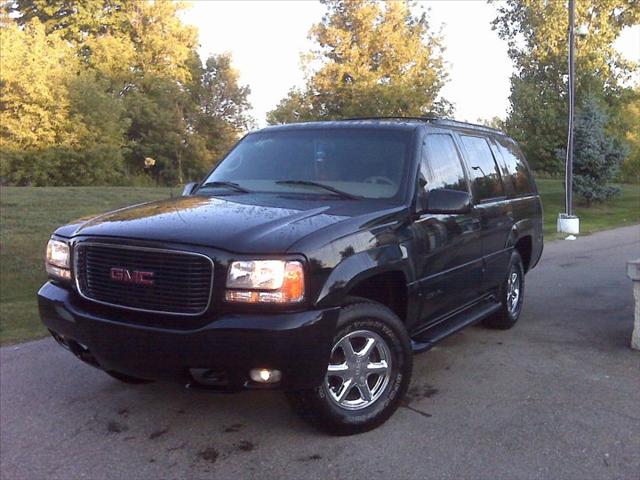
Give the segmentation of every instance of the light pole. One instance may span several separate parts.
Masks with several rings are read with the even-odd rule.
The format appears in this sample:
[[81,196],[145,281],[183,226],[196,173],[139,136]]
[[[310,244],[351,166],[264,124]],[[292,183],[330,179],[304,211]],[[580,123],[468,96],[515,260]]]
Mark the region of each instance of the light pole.
[[[565,213],[561,213],[558,218],[557,227],[558,232],[570,234],[566,239],[575,239],[574,235],[579,234],[579,218],[573,214],[573,194],[572,190],[573,180],[573,163],[574,129],[575,86],[575,0],[569,0],[568,4],[569,16],[569,27],[568,31],[569,37],[568,78],[568,130],[565,169]],[[578,34],[582,36],[586,35],[586,28],[582,26],[578,30]]]

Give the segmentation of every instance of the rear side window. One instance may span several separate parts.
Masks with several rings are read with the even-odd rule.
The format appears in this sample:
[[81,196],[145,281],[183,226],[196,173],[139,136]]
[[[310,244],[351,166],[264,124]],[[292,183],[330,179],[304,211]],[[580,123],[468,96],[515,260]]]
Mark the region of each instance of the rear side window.
[[508,174],[513,184],[516,195],[520,195],[529,194],[534,192],[533,184],[527,167],[524,162],[522,154],[514,143],[502,138],[496,138],[496,143],[505,163]]
[[447,134],[430,134],[425,138],[421,170],[426,181],[429,189],[443,188],[463,191],[467,192],[468,188],[460,158],[452,137]]
[[468,163],[474,191],[478,200],[490,199],[504,196],[504,191],[498,168],[489,145],[486,139],[482,137],[470,136],[462,135],[461,138],[467,152]]

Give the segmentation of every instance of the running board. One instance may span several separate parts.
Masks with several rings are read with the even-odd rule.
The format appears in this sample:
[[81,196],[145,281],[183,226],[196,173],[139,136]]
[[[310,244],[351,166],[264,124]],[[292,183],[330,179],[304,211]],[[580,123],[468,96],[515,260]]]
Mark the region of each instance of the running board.
[[492,302],[488,304],[485,303],[462,313],[441,323],[432,326],[411,339],[412,347],[414,353],[420,353],[428,350],[433,347],[436,343],[468,326],[478,322],[499,310],[502,307],[500,303]]

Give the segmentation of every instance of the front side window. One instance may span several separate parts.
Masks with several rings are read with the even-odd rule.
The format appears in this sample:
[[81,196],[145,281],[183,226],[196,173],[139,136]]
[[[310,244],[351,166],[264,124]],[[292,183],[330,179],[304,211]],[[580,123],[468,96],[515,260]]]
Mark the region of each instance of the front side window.
[[467,158],[474,191],[478,200],[490,199],[504,196],[504,191],[499,171],[491,150],[489,145],[486,139],[482,137],[461,135],[461,138],[467,153]]
[[294,182],[317,182],[357,197],[376,199],[392,199],[400,197],[412,150],[412,131],[400,129],[364,129],[360,128],[316,129],[309,128],[260,132],[248,136],[238,144],[204,182],[233,182],[248,190],[263,192],[292,192],[313,195],[327,195],[331,192]]
[[443,188],[464,191],[468,191],[468,188],[460,158],[452,137],[447,134],[428,134],[425,139],[423,152],[426,158],[423,157],[421,165],[421,172],[427,183],[427,188],[430,190],[438,188]]

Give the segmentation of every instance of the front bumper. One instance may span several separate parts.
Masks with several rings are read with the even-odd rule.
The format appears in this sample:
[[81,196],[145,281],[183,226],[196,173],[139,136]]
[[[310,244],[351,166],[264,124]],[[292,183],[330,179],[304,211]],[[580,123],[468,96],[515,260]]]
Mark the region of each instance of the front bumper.
[[249,370],[255,368],[279,369],[283,379],[272,387],[288,390],[311,388],[320,384],[325,375],[338,316],[338,308],[290,313],[264,314],[226,314],[195,330],[174,330],[119,322],[117,309],[106,309],[98,314],[83,307],[83,301],[72,292],[48,281],[38,292],[40,317],[45,326],[57,336],[71,341],[74,353],[78,354],[78,345],[83,350],[80,358],[106,371],[113,371],[144,379],[172,380],[195,384],[194,369],[214,372],[215,388],[230,389],[261,387],[249,379]]

